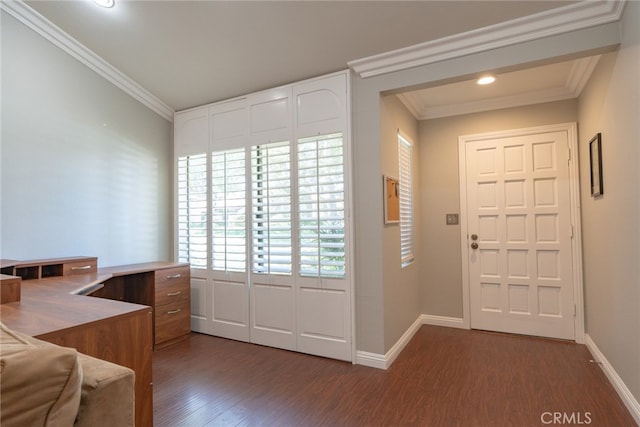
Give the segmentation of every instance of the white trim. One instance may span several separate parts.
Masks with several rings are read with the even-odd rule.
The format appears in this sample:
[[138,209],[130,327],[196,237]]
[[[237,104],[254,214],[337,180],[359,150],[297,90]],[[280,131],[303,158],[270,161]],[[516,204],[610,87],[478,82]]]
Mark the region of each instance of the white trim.
[[463,319],[451,317],[421,314],[386,354],[382,354],[359,351],[355,352],[354,364],[362,365],[385,370],[389,368],[402,351],[410,341],[422,325],[427,325],[447,327],[462,329],[470,329],[464,324]]
[[465,325],[463,318],[458,318],[443,316],[432,315],[422,314],[422,324],[435,326],[448,327],[462,329],[469,329],[469,327]]
[[573,94],[573,97],[578,97],[581,93],[584,87],[590,78],[592,73],[600,59],[602,55],[597,55],[589,57],[583,58],[574,61],[565,85],[569,92]]
[[389,350],[385,355],[385,359],[388,367],[392,364],[401,352],[406,346],[412,338],[422,325],[422,316],[418,316],[418,318],[414,322],[400,338]]
[[626,0],[606,0],[594,2],[581,2],[466,32],[372,56],[348,62],[348,66],[363,78],[370,77],[468,55],[582,29],[619,20],[622,14]]
[[363,351],[356,351],[356,355],[354,359],[354,364],[366,366],[374,368],[386,370],[388,366],[385,355],[374,353],[367,352]]
[[[397,98],[400,100],[413,116],[417,120],[426,120],[427,112],[426,112],[429,108],[424,106],[422,102],[422,98],[418,91],[411,91],[397,94]],[[430,114],[428,118],[431,118]]]
[[577,156],[578,150],[577,124],[574,122],[492,132],[460,136],[458,142],[460,186],[461,253],[463,254],[463,324],[470,328],[470,283],[467,253],[469,249],[468,244],[467,213],[466,164],[466,153],[465,144],[472,141],[486,139],[496,139],[500,138],[561,131],[567,132],[567,139],[569,146],[569,180],[571,201],[570,211],[571,223],[573,234],[571,241],[573,290],[575,308],[574,327],[574,338],[577,343],[584,343],[585,336],[584,321],[584,299],[582,265],[582,250],[581,235],[580,204],[579,167]]
[[570,209],[572,232],[572,265],[574,285],[574,293],[575,315],[574,321],[575,333],[575,341],[580,344],[584,344],[585,338],[583,270],[582,238],[580,188],[580,182],[578,152],[578,136],[577,123],[567,123],[567,139],[569,146],[569,166],[570,204]]
[[467,216],[467,187],[465,183],[467,182],[466,171],[466,152],[463,141],[459,137],[458,146],[458,156],[459,181],[460,213],[459,220],[461,237],[460,241],[462,260],[462,287],[463,309],[463,324],[467,329],[471,329],[470,306],[470,283],[468,263],[468,247],[469,241],[468,237]]
[[611,364],[601,352],[590,336],[586,333],[585,338],[585,343],[588,349],[594,357],[595,361],[599,363],[605,374],[618,394],[638,425],[640,425],[640,404],[617,373]]
[[0,1],[0,8],[56,46],[70,55],[144,105],[168,121],[173,122],[174,111],[172,108],[82,44],[37,12],[21,1]]
[[545,89],[523,93],[464,103],[418,108],[420,95],[414,92],[399,94],[398,97],[409,109],[417,120],[425,120],[480,112],[535,104],[558,101],[575,98],[575,94],[564,87]]
[[591,57],[581,58],[573,61],[572,67],[563,86],[527,92],[506,96],[490,98],[483,100],[454,104],[431,106],[424,105],[423,96],[421,90],[403,93],[396,95],[417,120],[426,120],[451,116],[465,114],[551,102],[577,98],[591,75],[601,56],[597,55]]
[[[355,218],[353,214],[355,211],[355,197],[349,196],[349,200],[345,207],[346,220],[350,231],[348,243],[349,271],[348,273],[351,317],[351,359],[353,364],[356,364],[357,350],[357,330],[356,325],[357,317],[355,264],[356,257],[355,250]],[[349,69],[329,75],[337,75],[344,73],[346,81],[346,117],[349,118],[346,122],[345,137],[346,141],[345,148],[345,163],[349,172],[345,174],[347,187],[351,193],[355,186],[353,180],[353,152],[352,122],[351,81],[351,73]]]
[[423,323],[423,315],[420,315],[400,338],[391,348],[387,353],[383,355],[375,353],[371,353],[363,351],[356,351],[355,363],[380,369],[388,369],[409,342],[422,325]]

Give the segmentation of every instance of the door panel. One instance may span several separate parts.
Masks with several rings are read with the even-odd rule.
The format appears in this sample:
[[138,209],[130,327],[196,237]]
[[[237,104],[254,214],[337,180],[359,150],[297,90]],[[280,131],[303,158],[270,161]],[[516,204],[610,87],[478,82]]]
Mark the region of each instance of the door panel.
[[253,282],[251,289],[251,317],[252,321],[251,336],[251,342],[259,344],[291,350],[296,350],[296,342],[294,316],[294,295],[293,286],[288,285],[272,284]]
[[247,286],[245,282],[234,282],[217,280],[213,280],[213,312],[212,316],[213,330],[217,336],[244,341],[248,341],[249,337],[248,312],[249,310]]
[[193,276],[201,270],[191,268],[191,273],[191,329],[198,332],[207,333],[212,333],[209,329],[207,318],[207,303],[209,299],[207,296],[207,291],[209,288],[206,279],[195,277]]
[[350,325],[349,310],[350,304],[348,291],[341,289],[324,289],[300,287],[298,294],[298,351],[344,360],[351,360],[350,337]]
[[467,140],[464,147],[465,152],[466,202],[468,240],[467,254],[470,294],[470,312],[472,328],[567,339],[575,339],[571,239],[570,193],[567,132],[560,131],[490,139]]

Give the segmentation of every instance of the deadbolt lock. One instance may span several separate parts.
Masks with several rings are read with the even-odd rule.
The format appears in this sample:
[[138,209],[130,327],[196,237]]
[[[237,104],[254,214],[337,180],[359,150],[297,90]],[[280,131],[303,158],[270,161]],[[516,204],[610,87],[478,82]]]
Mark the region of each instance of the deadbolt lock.
[[474,241],[478,240],[478,235],[476,234],[472,234],[471,237],[472,240]]

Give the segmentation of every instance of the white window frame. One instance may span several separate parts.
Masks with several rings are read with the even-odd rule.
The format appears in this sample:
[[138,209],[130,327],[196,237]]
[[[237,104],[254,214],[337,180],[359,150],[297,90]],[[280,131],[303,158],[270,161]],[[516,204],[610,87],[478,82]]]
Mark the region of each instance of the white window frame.
[[398,156],[399,178],[400,218],[400,244],[401,262],[402,268],[412,264],[415,259],[414,216],[413,178],[413,144],[409,138],[398,132]]
[[226,150],[215,151],[211,153],[210,175],[211,173],[210,190],[211,199],[209,240],[211,256],[210,263],[210,269],[214,271],[245,273],[247,269],[247,236],[248,232],[246,223],[247,209],[247,185],[246,181],[247,155],[245,148],[238,148]]
[[248,189],[251,193],[251,228],[247,230],[251,241],[251,270],[253,274],[292,276],[294,264],[293,259],[294,244],[293,229],[293,182],[291,177],[293,164],[290,141],[279,141],[251,146],[251,177]]
[[210,227],[209,220],[210,216],[208,211],[209,171],[210,167],[207,153],[180,156],[177,161],[177,171],[176,175],[177,189],[177,211],[176,215],[177,231],[177,259],[181,262],[189,262],[192,268],[205,270],[209,268]]
[[347,228],[345,155],[344,134],[341,132],[298,139],[296,153],[298,157],[296,169],[298,181],[296,188],[297,198],[296,208],[298,213],[298,276],[307,277],[329,279],[346,279],[347,270],[347,255],[346,232]]

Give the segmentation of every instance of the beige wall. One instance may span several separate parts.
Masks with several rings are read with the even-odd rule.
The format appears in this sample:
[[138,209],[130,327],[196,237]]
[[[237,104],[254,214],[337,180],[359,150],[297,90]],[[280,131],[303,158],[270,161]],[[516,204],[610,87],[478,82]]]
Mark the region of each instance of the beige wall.
[[462,267],[460,226],[446,225],[445,218],[446,213],[460,213],[459,175],[458,166],[458,136],[497,131],[577,121],[577,100],[562,101],[423,121],[419,122],[420,167],[419,200],[421,212],[422,231],[420,238],[423,251],[419,260],[423,282],[421,300],[423,314],[460,318],[463,318],[462,295]]
[[[623,21],[623,41],[619,52],[603,56],[581,96],[579,104],[579,126],[581,188],[586,319],[586,331],[639,402],[640,400],[640,166],[640,2],[628,2]],[[598,132],[602,133],[602,148],[604,197],[595,199],[590,196],[588,141]]]
[[[395,342],[411,325],[420,315],[420,291],[423,282],[420,278],[420,265],[419,260],[420,248],[419,239],[415,239],[415,249],[416,261],[405,267],[401,267],[400,248],[400,229],[399,224],[388,224],[383,227],[384,326],[385,348],[390,348]],[[381,163],[382,173],[395,177],[399,177],[398,168],[398,130],[413,142],[413,154],[414,198],[415,235],[420,236],[421,219],[420,206],[417,200],[420,169],[418,160],[419,156],[417,121],[396,96],[381,97],[380,105],[381,117]]]

